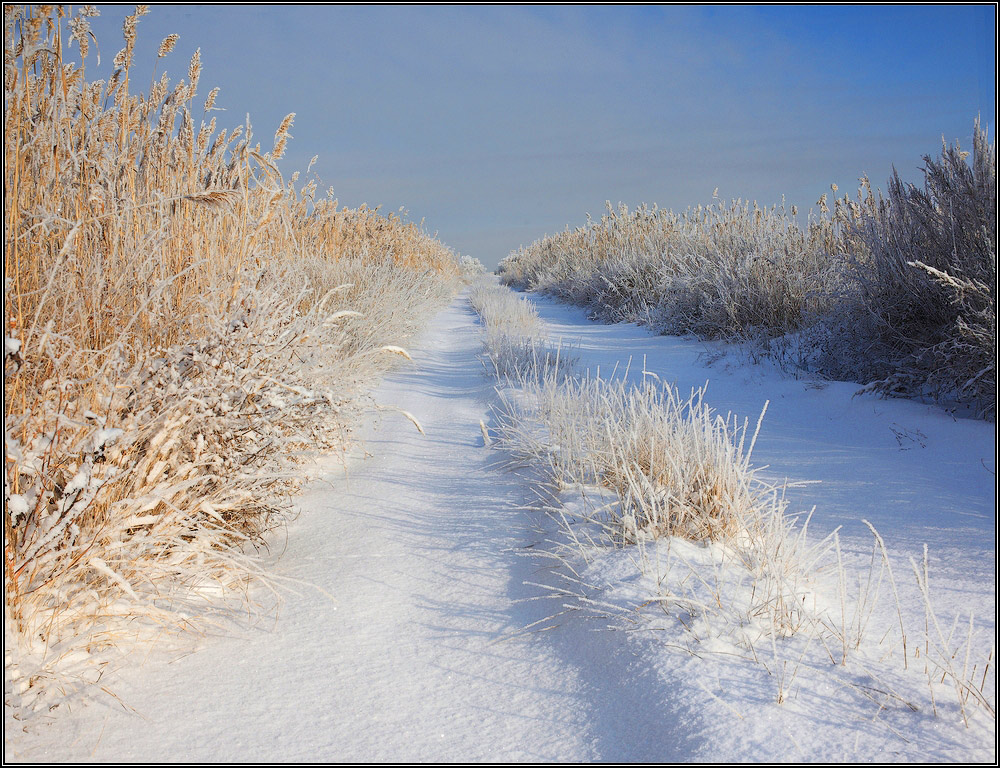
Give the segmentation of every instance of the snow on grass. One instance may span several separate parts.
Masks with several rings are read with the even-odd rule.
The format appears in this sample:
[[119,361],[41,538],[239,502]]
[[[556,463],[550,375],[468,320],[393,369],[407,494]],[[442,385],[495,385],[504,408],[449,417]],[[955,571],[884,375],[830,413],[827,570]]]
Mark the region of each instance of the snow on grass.
[[[217,132],[215,118],[196,127],[192,115],[211,111],[218,89],[203,104],[196,98],[201,52],[191,59],[186,78],[172,86],[165,73],[140,95],[131,76],[138,22],[151,9],[140,5],[123,21],[125,43],[109,81],[87,81],[84,64],[94,38],[88,20],[97,8],[5,7],[4,201],[5,205],[4,319],[4,553],[5,703],[24,717],[60,706],[82,681],[95,694],[94,675],[77,669],[81,652],[98,672],[127,660],[139,642],[163,643],[166,636],[256,611],[249,584],[264,577],[256,551],[290,515],[289,498],[305,479],[298,465],[303,453],[345,449],[368,402],[367,393],[426,315],[457,290],[459,271],[454,252],[413,224],[369,209],[342,209],[332,196],[318,196],[315,178],[300,186],[297,173],[286,181],[278,169],[294,115],[280,122],[271,152],[251,143],[251,124]],[[176,36],[164,41],[158,56],[169,54]]]
[[[497,384],[506,402],[521,409],[519,454],[496,450],[503,432],[493,390],[475,361],[481,330],[462,298],[432,321],[428,333],[406,346],[414,362],[390,374],[374,398],[389,407],[365,427],[366,461],[326,462],[327,473],[296,502],[297,517],[282,534],[270,536],[270,576],[283,585],[281,609],[253,627],[213,626],[195,654],[174,658],[160,644],[115,675],[115,693],[83,708],[71,701],[26,723],[7,718],[4,748],[9,759],[164,761],[458,762],[469,761],[590,762],[991,761],[995,723],[973,704],[967,729],[953,688],[935,676],[933,701],[923,664],[925,608],[908,557],[923,569],[923,540],[929,540],[930,596],[944,639],[964,644],[971,607],[984,654],[974,640],[969,669],[988,653],[994,626],[992,474],[993,433],[983,422],[960,421],[916,403],[852,399],[852,385],[807,386],[761,367],[706,368],[702,344],[650,335],[643,328],[589,324],[582,312],[531,299],[550,335],[574,340],[580,382],[604,372],[605,385],[661,381],[685,393],[708,385],[701,402],[748,415],[744,457],[764,402],[770,401],[752,453],[757,488],[782,487],[792,537],[803,531],[806,512],[816,505],[805,539],[828,567],[805,570],[796,588],[809,607],[797,632],[789,633],[762,602],[761,582],[739,536],[697,540],[625,529],[618,487],[591,479],[557,484],[546,477],[551,455],[579,448],[555,434],[538,415],[538,398],[519,380]],[[872,521],[887,542],[898,601],[878,547],[862,518]],[[891,429],[922,433],[925,446],[902,450]],[[901,662],[900,613],[908,636],[909,670]],[[424,428],[423,436],[398,411],[408,411]]]
[[828,377],[865,382],[865,391],[892,396],[925,397],[978,417],[995,418],[996,386],[996,269],[997,251],[996,152],[978,118],[973,127],[972,153],[943,144],[940,157],[924,156],[924,185],[903,183],[895,172],[887,183],[887,194],[873,190],[868,178],[862,176],[856,199],[835,197],[831,213],[824,193],[802,227],[795,205],[763,207],[745,200],[721,201],[677,213],[644,204],[633,210],[608,202],[606,213],[580,227],[544,237],[502,259],[497,272],[507,285],[545,292],[586,308],[605,322],[637,321],[665,333],[693,333],[703,338],[746,342],[758,356],[770,356],[789,366],[805,366]]
[[[521,632],[543,611],[524,582],[537,575],[527,547],[534,538],[520,481],[495,467],[495,455],[483,446],[478,422],[487,415],[490,389],[475,358],[480,333],[463,297],[429,320],[429,330],[406,344],[414,362],[391,371],[372,395],[386,409],[369,413],[362,427],[363,443],[342,465],[336,455],[320,460],[318,476],[294,502],[295,516],[286,529],[269,536],[270,551],[263,553],[269,578],[280,587],[281,606],[258,622],[214,626],[183,659],[157,645],[114,675],[115,699],[105,696],[84,708],[71,701],[26,722],[7,717],[4,756],[9,760],[129,762],[267,762],[388,763],[493,761],[550,762],[594,761],[624,756],[651,761],[662,757],[666,736],[655,732],[662,708],[628,706],[618,685],[627,663],[599,654],[600,664],[580,664],[592,633],[571,632],[554,645],[547,634]],[[616,723],[629,709],[628,723],[656,737],[644,747]],[[424,436],[398,411],[408,411],[424,427]],[[271,597],[260,585],[249,593],[261,601]]]
[[529,301],[515,299],[509,291],[488,278],[481,277],[473,282],[469,295],[469,302],[482,319],[485,326],[484,349],[484,361],[498,379],[516,379],[531,378],[539,369],[563,375],[573,368],[575,361],[572,349],[564,349],[562,344],[550,344],[536,312]]
[[[956,611],[941,599],[927,549],[916,559],[891,554],[874,526],[863,520],[868,542],[851,535],[845,548],[838,528],[820,524],[818,535],[808,529],[812,512],[788,509],[816,486],[788,483],[750,465],[750,453],[761,429],[711,411],[701,387],[683,399],[675,386],[659,380],[665,367],[646,358],[640,371],[621,364],[604,380],[591,370],[576,379],[551,376],[544,368],[514,381],[501,379],[493,436],[496,445],[543,470],[546,487],[537,489],[558,527],[552,553],[561,561],[565,582],[557,594],[579,609],[605,618],[610,626],[626,629],[672,686],[704,688],[705,696],[697,705],[705,720],[727,724],[713,729],[709,752],[716,759],[772,759],[783,754],[796,759],[864,760],[888,751],[903,759],[982,759],[992,754],[996,719],[992,597],[989,588],[975,590],[978,602]],[[925,435],[921,430],[896,426],[895,436]],[[988,495],[987,475],[982,473],[974,495]],[[642,350],[654,352],[659,341],[647,337]],[[787,735],[779,752],[774,725]],[[677,676],[677,657],[692,679]],[[781,382],[756,372],[767,384]]]

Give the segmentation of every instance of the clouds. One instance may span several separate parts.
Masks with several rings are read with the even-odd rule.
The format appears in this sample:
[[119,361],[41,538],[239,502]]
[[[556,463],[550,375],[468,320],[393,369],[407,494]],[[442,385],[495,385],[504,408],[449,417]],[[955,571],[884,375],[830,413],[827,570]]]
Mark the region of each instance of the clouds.
[[[807,207],[834,181],[847,189],[863,171],[882,184],[891,164],[916,167],[922,154],[935,151],[942,132],[950,139],[969,135],[975,113],[993,116],[996,80],[982,68],[993,63],[992,8],[928,8],[384,7],[283,6],[157,6],[140,22],[137,61],[151,61],[161,39],[173,31],[182,36],[167,70],[179,78],[194,47],[202,47],[204,90],[220,85],[221,125],[240,123],[247,111],[264,145],[287,112],[298,113],[283,168],[303,170],[314,153],[321,155],[315,169],[344,203],[404,207],[453,246],[492,264],[523,241],[582,222],[586,211],[598,212],[606,199],[656,202],[674,208],[705,202],[717,185],[721,194],[775,201],[783,194]],[[105,8],[97,30],[106,61],[120,40],[121,8]]]

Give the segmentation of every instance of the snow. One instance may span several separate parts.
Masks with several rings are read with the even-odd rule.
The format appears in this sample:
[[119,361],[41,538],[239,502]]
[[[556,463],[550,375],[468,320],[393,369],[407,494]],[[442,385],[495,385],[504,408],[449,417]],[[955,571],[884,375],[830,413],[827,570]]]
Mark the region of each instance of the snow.
[[[461,296],[407,348],[413,359],[385,379],[374,398],[383,408],[364,429],[367,458],[322,459],[320,476],[298,501],[300,514],[273,543],[270,570],[283,598],[267,623],[233,622],[199,640],[194,654],[156,647],[100,681],[114,692],[84,706],[73,703],[21,725],[5,711],[5,759],[64,761],[434,761],[995,761],[995,720],[978,716],[967,729],[954,709],[912,711],[900,698],[882,695],[880,707],[860,693],[891,684],[909,696],[912,676],[880,666],[869,680],[860,665],[843,669],[798,668],[780,705],[780,665],[751,664],[703,627],[700,649],[670,620],[637,619],[636,607],[656,589],[636,566],[636,548],[592,551],[579,576],[592,586],[593,610],[579,610],[547,548],[557,529],[533,504],[529,468],[510,467],[483,439],[496,393],[477,360],[480,327]],[[650,371],[685,391],[709,381],[706,399],[717,410],[756,419],[765,401],[771,400],[753,458],[774,479],[821,481],[788,490],[792,509],[816,509],[809,527],[819,538],[840,526],[845,559],[861,565],[871,553],[870,521],[885,539],[900,581],[928,543],[932,594],[943,625],[971,609],[988,640],[995,636],[995,425],[956,418],[931,405],[854,395],[858,385],[796,380],[764,364],[749,365],[724,345],[654,335],[634,325],[590,324],[581,311],[531,296],[554,338],[570,343],[582,366],[609,372],[632,357],[631,377]],[[689,543],[672,554],[711,568],[711,552]],[[903,607],[923,613],[918,589],[901,587]],[[773,656],[792,675],[799,645]],[[572,506],[586,489],[564,489],[563,502]],[[646,557],[660,557],[651,541]]]
[[[670,337],[652,337],[640,326],[588,324],[584,312],[533,296],[536,308],[555,336],[572,345],[592,374],[599,368],[606,374],[631,357],[630,379],[651,372],[685,392],[707,384],[706,400],[718,411],[755,419],[765,401],[770,401],[753,457],[767,478],[799,484],[788,489],[790,512],[816,510],[808,524],[813,542],[838,530],[846,570],[868,571],[873,538],[864,520],[871,522],[884,538],[899,585],[899,602],[913,644],[916,626],[924,621],[924,599],[910,563],[921,569],[927,543],[930,603],[946,638],[957,638],[968,632],[970,613],[974,615],[977,635],[970,658],[986,661],[996,640],[995,424],[955,418],[937,407],[904,400],[883,400],[859,394],[856,384],[792,378],[767,364],[749,365],[740,350],[722,344]],[[870,641],[883,636],[897,617],[894,603],[884,598],[869,620],[868,641],[850,663],[833,668],[816,662],[826,651],[789,641],[761,665],[737,663],[738,650],[702,626],[679,632],[677,620],[636,621],[636,607],[669,590],[662,543],[646,549],[640,569],[636,548],[584,552],[587,562],[572,563],[606,614],[634,621],[629,640],[675,690],[692,693],[691,679],[715,686],[691,708],[700,712],[706,741],[692,760],[995,761],[995,720],[980,709],[966,728],[958,707],[946,705],[940,684],[930,697],[926,680],[885,655],[885,647]],[[698,568],[681,568],[681,575],[724,581],[726,609],[741,604],[740,586],[705,561],[709,553],[673,541]],[[563,506],[581,507],[580,491],[566,488],[560,495]],[[985,689],[995,707],[995,672],[991,671]]]
[[868,519],[880,531],[890,550],[918,557],[925,542],[930,545],[932,558],[940,557],[943,569],[953,566],[973,580],[984,583],[992,607],[995,591],[996,533],[995,529],[996,425],[984,421],[955,418],[938,407],[907,400],[884,400],[871,395],[856,396],[858,384],[792,378],[766,364],[749,365],[727,344],[653,335],[635,324],[605,325],[587,322],[584,311],[533,296],[536,308],[555,336],[575,345],[591,369],[609,373],[617,363],[632,360],[631,378],[641,377],[643,366],[683,392],[708,384],[705,399],[720,413],[732,412],[755,421],[766,401],[770,402],[753,455],[753,465],[769,467],[764,474],[776,480],[807,481],[809,485],[788,491],[793,507],[818,510],[810,526],[823,535],[842,525],[841,537],[858,540],[867,551],[870,537],[861,519]]
[[17,524],[17,521],[22,517],[26,517],[29,511],[29,507],[28,502],[24,495],[16,494],[11,494],[6,501],[7,505],[7,510],[10,516],[12,526]]
[[4,339],[4,358],[15,356],[19,354],[21,347],[21,342],[19,339],[15,339],[11,337],[5,336]]

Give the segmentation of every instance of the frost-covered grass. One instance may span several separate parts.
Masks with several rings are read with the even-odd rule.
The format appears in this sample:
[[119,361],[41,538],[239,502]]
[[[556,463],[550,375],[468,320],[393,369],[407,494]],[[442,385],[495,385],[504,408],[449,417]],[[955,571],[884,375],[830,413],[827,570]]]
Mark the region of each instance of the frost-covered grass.
[[516,297],[489,277],[481,276],[472,283],[468,300],[484,322],[484,362],[499,379],[535,378],[542,369],[553,375],[563,375],[572,369],[574,362],[573,351],[550,343],[536,312],[529,302]]
[[865,179],[856,202],[839,201],[838,214],[843,223],[838,255],[845,263],[846,290],[815,329],[816,365],[830,375],[865,382],[871,389],[888,394],[927,396],[970,407],[976,416],[996,417],[996,330],[997,250],[996,151],[977,120],[974,128],[972,154],[944,143],[939,157],[924,156],[924,188],[903,183],[895,171],[888,181],[886,196],[873,192]]
[[[185,78],[172,86],[164,73],[144,95],[130,92],[132,53],[142,7],[124,21],[125,43],[109,81],[88,81],[84,70],[94,54],[85,8],[70,19],[63,8],[25,9],[5,7],[5,349],[4,353],[5,483],[4,521],[6,665],[11,705],[38,711],[82,683],[96,683],[114,654],[181,629],[199,629],[234,607],[253,611],[250,580],[264,578],[252,552],[284,518],[303,472],[293,470],[303,452],[346,449],[373,380],[405,351],[399,346],[457,286],[459,270],[453,253],[412,224],[365,209],[340,209],[334,199],[317,197],[315,182],[284,181],[275,163],[283,154],[293,114],[282,121],[269,152],[252,143],[250,122],[229,133],[192,116],[212,112],[218,91],[195,104],[201,54],[192,59]],[[158,54],[167,56],[175,41],[168,36]]]
[[598,220],[589,220],[585,226],[540,240],[509,255],[499,266],[501,280],[508,285],[547,292],[567,301],[587,307],[603,320],[645,322],[662,332],[695,333],[708,338],[743,339],[763,332],[777,336],[800,328],[805,315],[817,309],[829,262],[825,250],[831,234],[830,222],[817,218],[805,232],[795,222],[796,209],[777,206],[767,209],[740,200],[728,205],[720,203],[679,213],[644,205],[631,212],[626,206],[612,207]]
[[863,178],[856,200],[837,198],[831,213],[825,193],[804,228],[796,219],[796,206],[761,207],[741,201],[699,207],[680,214],[645,205],[631,211],[623,204],[577,229],[545,237],[510,254],[498,267],[502,282],[511,286],[544,292],[586,308],[606,322],[640,322],[659,332],[747,342],[752,349],[833,378],[856,381],[880,393],[930,398],[989,417],[996,412],[996,154],[977,120],[974,130],[971,163],[958,146],[943,146],[940,158],[924,157],[924,188],[903,183],[894,173],[884,197]]
[[[611,540],[624,544],[651,537],[675,536],[696,541],[735,540],[753,535],[761,529],[762,509],[771,507],[774,488],[756,479],[749,465],[755,434],[747,435],[748,424],[715,416],[698,390],[683,398],[673,387],[663,385],[648,373],[637,387],[620,379],[572,378],[561,381],[550,375],[526,385],[512,398],[501,388],[500,429],[504,445],[522,455],[547,461],[549,477],[560,486],[599,485],[614,492],[621,501],[601,515]],[[531,438],[537,432],[522,426],[538,418],[544,427],[541,440]],[[525,401],[534,417],[523,411]]]
[[[947,722],[995,729],[995,651],[977,630],[973,607],[947,625],[941,624],[926,549],[923,560],[900,564],[871,524],[871,552],[860,569],[847,561],[838,531],[817,538],[809,533],[810,512],[791,513],[786,495],[789,485],[766,480],[750,460],[768,405],[753,422],[713,412],[699,389],[686,397],[643,367],[637,384],[625,369],[601,377],[556,375],[542,365],[529,375],[498,376],[499,399],[489,442],[536,470],[542,479],[535,489],[560,530],[550,554],[559,562],[564,584],[555,593],[567,605],[613,619],[611,626],[654,631],[662,645],[694,657],[737,658],[761,668],[769,682],[772,702],[784,704],[796,688],[839,687],[860,715],[877,719],[887,710],[929,713]],[[482,315],[487,336],[502,332],[505,317],[518,318],[521,299],[494,295],[491,312]],[[904,582],[917,601],[899,597]],[[512,321],[506,328],[512,335],[520,324]]]

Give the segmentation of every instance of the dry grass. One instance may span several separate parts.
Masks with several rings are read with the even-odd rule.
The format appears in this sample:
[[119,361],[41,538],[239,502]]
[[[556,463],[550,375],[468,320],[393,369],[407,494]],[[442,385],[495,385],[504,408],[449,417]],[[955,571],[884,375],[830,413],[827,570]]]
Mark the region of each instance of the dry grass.
[[[640,386],[629,385],[627,367],[620,378],[607,379],[573,376],[573,359],[537,352],[548,348],[545,330],[531,304],[504,288],[482,280],[474,288],[469,299],[484,323],[484,348],[500,384],[501,403],[498,411],[500,443],[523,457],[546,462],[552,480],[562,486],[597,483],[614,491],[621,501],[608,511],[607,528],[617,542],[634,542],[639,537],[677,536],[698,541],[730,540],[747,534],[762,498],[771,496],[773,488],[756,480],[750,468],[750,455],[756,434],[746,441],[747,425],[714,414],[698,390],[686,398],[644,370]],[[535,350],[535,354],[511,355],[511,350]]]
[[499,266],[501,280],[508,285],[549,293],[565,301],[585,306],[601,321],[643,323],[661,332],[748,342],[752,355],[770,354],[792,369],[806,368],[825,376],[857,381],[880,393],[923,397],[970,410],[976,416],[993,418],[996,398],[996,153],[977,121],[971,158],[957,146],[943,146],[940,158],[925,157],[923,189],[902,182],[894,172],[885,198],[863,178],[857,199],[835,198],[832,212],[824,194],[805,228],[797,222],[795,206],[763,208],[740,201],[691,209],[681,215],[646,205],[630,212],[623,204],[579,229],[545,237],[510,254]]
[[868,384],[868,388],[885,394],[924,396],[969,407],[977,417],[996,418],[996,269],[997,249],[996,150],[976,120],[971,157],[958,146],[943,144],[940,157],[924,156],[924,187],[903,183],[895,171],[889,180],[887,196],[873,192],[865,178],[856,200],[837,200],[837,212],[842,236],[837,243],[839,260],[844,262],[845,292],[816,327],[817,365],[831,375],[854,378]]
[[794,221],[795,209],[778,206],[767,209],[740,201],[694,209],[681,214],[644,205],[633,211],[621,204],[616,210],[608,203],[608,213],[580,228],[543,239],[508,256],[500,265],[501,280],[506,284],[546,292],[591,309],[598,318],[608,321],[643,322],[668,333],[693,333],[712,338],[742,339],[764,333],[773,337],[799,329],[806,315],[818,311],[829,266],[824,254],[831,237],[831,223],[817,218],[805,232]]
[[[5,621],[14,655],[12,674],[24,701],[76,679],[66,660],[195,623],[231,601],[247,606],[249,578],[261,575],[246,547],[265,545],[264,535],[282,521],[301,474],[292,470],[297,450],[344,449],[364,404],[365,392],[418,322],[455,289],[459,270],[453,253],[413,224],[363,208],[351,211],[317,194],[316,184],[284,179],[277,168],[294,115],[281,122],[269,152],[254,143],[250,124],[218,132],[212,112],[218,91],[198,101],[199,53],[176,85],[162,75],[145,94],[131,91],[132,54],[143,5],[124,20],[124,43],[109,81],[87,81],[85,68],[93,55],[86,8],[71,19],[61,7],[5,8],[4,217],[5,328],[4,379],[5,434]],[[159,48],[165,57],[176,42],[171,35]]]
[[[695,656],[719,650],[742,655],[760,665],[775,682],[777,703],[785,702],[796,679],[826,680],[838,666],[847,668],[842,678],[872,680],[872,670],[911,677],[907,694],[937,713],[941,701],[967,724],[976,711],[995,719],[993,650],[985,651],[970,614],[965,625],[940,626],[930,590],[926,550],[922,568],[913,563],[920,603],[902,602],[889,554],[880,535],[870,526],[874,541],[867,567],[855,572],[844,563],[837,531],[818,541],[808,535],[808,517],[787,514],[786,485],[768,482],[750,463],[765,412],[752,424],[713,412],[698,390],[685,397],[644,369],[638,385],[629,383],[628,370],[611,379],[581,378],[539,362],[533,370],[508,373],[496,365],[499,400],[486,442],[537,471],[536,492],[563,532],[549,555],[561,563],[564,582],[555,595],[609,618],[624,618],[633,629],[640,613],[654,622],[666,614],[684,629],[682,647]],[[650,593],[643,606],[608,604],[583,565],[609,547],[631,549],[630,560],[646,577]],[[484,320],[486,338],[527,330],[536,344],[545,344],[543,329],[524,301],[486,285],[472,300]]]
[[509,290],[496,284],[492,278],[481,275],[473,281],[469,296],[470,304],[479,315],[484,325],[483,362],[498,379],[534,380],[543,371],[550,375],[566,376],[576,363],[571,349],[564,349],[561,344],[553,345],[548,342],[545,330],[533,306],[528,301],[516,298]]

